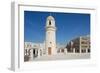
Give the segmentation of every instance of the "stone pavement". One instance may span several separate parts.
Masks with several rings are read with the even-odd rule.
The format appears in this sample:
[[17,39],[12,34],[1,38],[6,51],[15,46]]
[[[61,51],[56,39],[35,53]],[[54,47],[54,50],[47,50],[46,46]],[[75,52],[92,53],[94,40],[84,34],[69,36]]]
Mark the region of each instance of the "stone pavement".
[[68,53],[66,54],[60,54],[49,56],[41,56],[34,59],[33,61],[38,61],[51,60],[64,60],[77,59],[86,59],[90,58],[90,53]]

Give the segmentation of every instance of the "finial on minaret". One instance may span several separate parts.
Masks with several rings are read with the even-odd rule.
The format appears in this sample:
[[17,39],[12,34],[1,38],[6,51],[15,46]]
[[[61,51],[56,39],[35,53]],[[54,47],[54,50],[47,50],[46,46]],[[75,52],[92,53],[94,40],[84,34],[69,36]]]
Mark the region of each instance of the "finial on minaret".
[[51,17],[51,13],[50,11],[50,15]]

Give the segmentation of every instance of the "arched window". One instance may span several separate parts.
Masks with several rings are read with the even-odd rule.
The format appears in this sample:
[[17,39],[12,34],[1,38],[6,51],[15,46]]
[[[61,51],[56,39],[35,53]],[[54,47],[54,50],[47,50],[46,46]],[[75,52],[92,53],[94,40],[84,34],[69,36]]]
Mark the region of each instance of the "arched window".
[[49,25],[51,25],[51,21],[49,19]]

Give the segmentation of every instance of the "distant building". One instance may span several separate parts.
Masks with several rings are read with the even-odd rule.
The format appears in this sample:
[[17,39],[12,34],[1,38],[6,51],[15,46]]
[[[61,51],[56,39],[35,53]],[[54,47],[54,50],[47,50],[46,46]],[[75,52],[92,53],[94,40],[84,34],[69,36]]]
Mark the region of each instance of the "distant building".
[[24,61],[31,61],[37,57],[42,56],[44,54],[43,52],[44,48],[43,50],[44,47],[44,44],[40,43],[35,43],[29,42],[25,42],[24,45]]
[[65,46],[65,44],[59,44],[61,43],[57,44],[57,53],[62,53],[66,52],[65,49],[66,51]]
[[72,40],[67,44],[66,49],[67,47],[67,52],[71,52],[80,53],[90,53],[90,36],[81,36],[79,37],[78,37]]

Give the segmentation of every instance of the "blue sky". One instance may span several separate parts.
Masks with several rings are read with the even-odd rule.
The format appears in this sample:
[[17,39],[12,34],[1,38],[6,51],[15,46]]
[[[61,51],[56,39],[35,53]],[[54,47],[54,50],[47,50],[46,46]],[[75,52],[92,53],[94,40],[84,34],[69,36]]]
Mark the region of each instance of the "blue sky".
[[51,14],[55,19],[57,29],[56,33],[56,37],[57,43],[65,44],[70,40],[74,38],[79,36],[90,35],[90,14],[86,14],[72,13],[65,13],[49,12],[44,12],[28,11],[24,11],[24,38],[25,42],[32,42],[37,43],[41,42],[40,43],[44,42],[45,38],[45,32],[46,18]]

